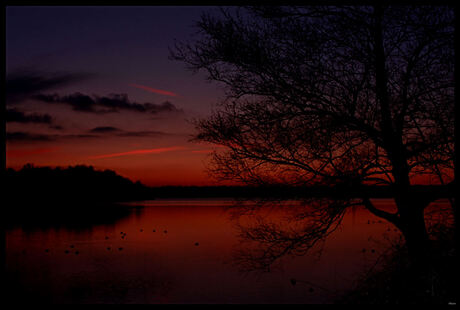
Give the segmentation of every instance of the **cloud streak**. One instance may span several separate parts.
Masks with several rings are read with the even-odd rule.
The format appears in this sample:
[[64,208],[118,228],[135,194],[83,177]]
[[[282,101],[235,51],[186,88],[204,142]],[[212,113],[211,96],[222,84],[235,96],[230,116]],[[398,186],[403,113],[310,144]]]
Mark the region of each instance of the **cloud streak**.
[[[122,138],[150,138],[173,135],[169,133],[160,131],[127,131],[114,127],[106,126],[108,127],[97,127],[79,134],[59,134],[37,133],[22,131],[12,131],[6,132],[6,140],[10,143],[24,142],[25,143],[38,142],[61,141],[66,140],[107,138],[108,136]],[[56,130],[62,130],[59,126]]]
[[9,142],[36,142],[53,141],[55,140],[52,136],[44,134],[37,134],[25,132],[7,132],[6,135],[6,140]]
[[178,97],[178,95],[172,92],[163,90],[157,89],[142,85],[136,84],[129,84],[129,86],[134,87],[140,89],[146,90],[146,91],[158,94],[175,97]]
[[114,136],[123,137],[152,137],[170,135],[172,134],[160,131],[126,131],[116,127],[108,126],[102,126],[100,127],[96,127],[90,130],[89,129],[89,133],[96,134],[110,135]]
[[82,81],[92,77],[92,74],[84,73],[41,73],[30,70],[22,70],[7,75],[6,82],[6,104],[13,104],[18,103],[37,93],[58,87],[64,86]]
[[111,94],[107,96],[88,95],[77,92],[72,94],[62,96],[57,94],[39,94],[33,97],[35,99],[46,103],[57,104],[66,104],[71,106],[74,111],[93,113],[101,113],[99,114],[108,113],[119,112],[120,110],[124,110],[136,112],[148,112],[154,114],[165,112],[183,112],[174,105],[168,101],[166,101],[160,104],[150,103],[145,103],[141,104],[130,100],[126,94]]
[[135,150],[126,152],[107,154],[88,157],[88,159],[96,159],[109,158],[125,156],[137,155],[148,154],[155,154],[174,151],[181,150],[185,149],[185,147],[175,146],[177,147],[158,148],[152,149],[147,149]]
[[60,140],[73,139],[89,139],[98,138],[101,136],[89,134],[72,134],[60,135],[40,134],[18,131],[14,132],[6,132],[6,141],[10,143],[24,142],[28,143],[35,142],[47,142]]
[[94,133],[109,133],[118,132],[122,130],[120,129],[115,127],[107,126],[102,126],[100,127],[96,127],[90,130],[89,132]]
[[24,112],[20,111],[17,109],[7,109],[6,112],[6,122],[27,123],[38,123],[51,124],[52,122],[52,117],[48,114],[40,114],[36,113],[26,114]]

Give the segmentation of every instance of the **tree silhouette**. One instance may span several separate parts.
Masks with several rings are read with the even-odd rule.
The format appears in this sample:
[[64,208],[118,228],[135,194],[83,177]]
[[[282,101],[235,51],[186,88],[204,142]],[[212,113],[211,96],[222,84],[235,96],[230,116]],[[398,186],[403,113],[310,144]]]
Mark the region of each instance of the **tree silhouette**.
[[214,152],[209,170],[221,180],[238,180],[247,184],[336,185],[386,184],[391,186],[398,212],[390,213],[376,208],[367,195],[359,198],[370,212],[396,225],[403,232],[410,255],[414,260],[424,256],[428,240],[423,211],[436,197],[413,192],[413,184],[420,182],[443,184],[453,182],[454,78],[453,9],[442,6],[308,6],[277,7],[271,6],[221,10],[220,16],[205,14],[197,24],[201,35],[195,42],[177,42],[171,53],[171,58],[185,62],[192,71],[205,71],[209,80],[225,84],[226,96],[209,118],[198,120],[196,140],[225,146],[226,152]]

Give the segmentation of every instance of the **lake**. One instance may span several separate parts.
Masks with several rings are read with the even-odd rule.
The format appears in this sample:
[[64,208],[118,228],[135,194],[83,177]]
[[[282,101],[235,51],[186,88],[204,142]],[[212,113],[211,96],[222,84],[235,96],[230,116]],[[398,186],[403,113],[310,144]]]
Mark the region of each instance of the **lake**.
[[[244,251],[257,251],[259,247],[268,245],[250,241],[242,231],[244,227],[262,225],[292,232],[302,229],[300,222],[292,219],[303,208],[295,202],[284,202],[280,205],[268,205],[253,209],[250,202],[245,202],[245,208],[233,207],[238,204],[228,199],[161,199],[152,201],[137,202],[127,215],[112,222],[85,227],[42,227],[28,228],[16,227],[6,230],[6,270],[11,284],[10,289],[23,298],[39,302],[68,303],[330,303],[357,283],[360,275],[374,264],[380,254],[384,251],[389,240],[398,239],[399,233],[392,225],[372,215],[360,206],[346,211],[339,226],[323,243],[318,243],[306,254],[282,256],[269,271],[250,270],[242,263],[251,256],[241,256]],[[391,200],[380,199],[375,201],[380,209],[393,209]],[[444,205],[448,202],[440,201],[434,205]]]

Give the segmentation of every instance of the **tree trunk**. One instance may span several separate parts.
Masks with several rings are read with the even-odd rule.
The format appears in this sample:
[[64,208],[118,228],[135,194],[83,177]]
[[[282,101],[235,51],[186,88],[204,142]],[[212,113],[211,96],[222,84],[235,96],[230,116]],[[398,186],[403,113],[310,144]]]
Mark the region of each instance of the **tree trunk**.
[[411,262],[416,266],[423,267],[427,262],[429,251],[429,240],[426,228],[424,214],[424,209],[422,204],[415,196],[413,199],[407,198],[402,199],[397,203],[400,216],[400,228],[405,239],[408,252]]

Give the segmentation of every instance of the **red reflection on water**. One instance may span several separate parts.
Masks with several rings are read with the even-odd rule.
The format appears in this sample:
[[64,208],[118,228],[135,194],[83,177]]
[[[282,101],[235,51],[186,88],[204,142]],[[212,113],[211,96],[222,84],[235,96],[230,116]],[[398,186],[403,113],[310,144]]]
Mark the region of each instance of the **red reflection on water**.
[[[376,259],[383,249],[377,241],[383,241],[383,236],[393,238],[399,235],[393,226],[376,218],[360,207],[350,210],[345,216],[339,229],[327,238],[321,258],[311,255],[283,258],[283,269],[264,274],[241,274],[233,259],[235,251],[242,247],[237,224],[239,219],[249,224],[251,217],[238,218],[232,217],[231,200],[160,200],[145,203],[144,208],[111,225],[99,225],[86,230],[52,229],[29,231],[15,229],[7,232],[6,262],[8,271],[17,287],[36,298],[53,302],[154,303],[307,303],[332,302],[334,297],[328,291],[317,288],[311,291],[312,286],[301,281],[307,281],[331,291],[348,289],[359,274]],[[259,213],[282,223],[290,208],[265,208]],[[388,209],[394,207],[388,200],[378,200],[378,207]],[[298,284],[293,286],[290,279],[296,279]]]

